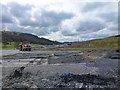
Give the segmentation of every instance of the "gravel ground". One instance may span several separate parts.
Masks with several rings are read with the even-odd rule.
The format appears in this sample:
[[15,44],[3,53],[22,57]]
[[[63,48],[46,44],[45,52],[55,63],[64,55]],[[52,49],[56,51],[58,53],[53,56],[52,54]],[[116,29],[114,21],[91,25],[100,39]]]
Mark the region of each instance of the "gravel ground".
[[25,52],[21,52],[8,55],[4,55],[3,57],[2,66],[3,64],[2,72],[3,88],[27,88],[25,89],[32,88],[117,88],[118,80],[118,63],[120,56],[118,51],[114,50],[113,51],[115,52],[108,52],[105,50],[88,50],[84,51],[39,51]]

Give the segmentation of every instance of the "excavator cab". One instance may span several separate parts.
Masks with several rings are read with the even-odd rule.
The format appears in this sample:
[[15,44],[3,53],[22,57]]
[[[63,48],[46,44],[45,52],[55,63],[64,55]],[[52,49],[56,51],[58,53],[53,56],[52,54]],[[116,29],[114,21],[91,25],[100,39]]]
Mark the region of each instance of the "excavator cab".
[[30,43],[25,44],[27,43],[24,42],[21,42],[19,45],[19,50],[22,51],[31,51],[32,45],[31,47]]

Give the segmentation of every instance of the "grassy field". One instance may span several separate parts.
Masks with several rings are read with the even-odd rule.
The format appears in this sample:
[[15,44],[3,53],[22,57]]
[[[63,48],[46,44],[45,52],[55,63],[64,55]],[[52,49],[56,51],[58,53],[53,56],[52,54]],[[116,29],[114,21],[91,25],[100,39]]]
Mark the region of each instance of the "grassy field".
[[17,42],[13,42],[1,43],[0,41],[0,49],[16,49],[17,48],[19,44]]
[[[15,49],[19,47],[19,43],[17,42],[8,42],[6,43],[0,43],[0,49]],[[44,45],[38,44],[30,44],[34,47],[35,46],[42,46]]]
[[100,39],[85,41],[81,42],[72,44],[73,45],[68,46],[68,48],[105,48],[109,47],[107,48],[114,47],[118,47],[118,43],[120,39],[120,37],[116,37],[112,36],[114,37],[109,37]]

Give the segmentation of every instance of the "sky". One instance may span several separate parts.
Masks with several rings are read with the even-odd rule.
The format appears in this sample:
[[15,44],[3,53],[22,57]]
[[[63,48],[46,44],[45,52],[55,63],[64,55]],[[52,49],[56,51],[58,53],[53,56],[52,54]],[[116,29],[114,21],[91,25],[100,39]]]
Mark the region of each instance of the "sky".
[[2,0],[4,1],[0,1],[0,6],[1,10],[0,17],[1,15],[0,22],[0,27],[2,24],[2,26],[1,30],[10,31],[29,33],[55,41],[66,42],[84,41],[87,40],[96,39],[110,36],[117,35],[118,33],[118,1],[116,0],[89,0],[40,0]]

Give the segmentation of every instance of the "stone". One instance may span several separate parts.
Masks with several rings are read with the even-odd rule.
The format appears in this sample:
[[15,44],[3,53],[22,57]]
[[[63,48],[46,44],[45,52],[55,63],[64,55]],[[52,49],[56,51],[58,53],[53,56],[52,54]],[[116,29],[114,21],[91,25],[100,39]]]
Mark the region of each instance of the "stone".
[[36,89],[39,88],[35,85],[34,85],[29,88],[32,88]]
[[83,87],[83,83],[76,83],[75,88],[82,88]]
[[19,83],[15,83],[15,85],[14,83],[12,87],[15,88],[22,88],[27,89],[28,87],[24,85]]

